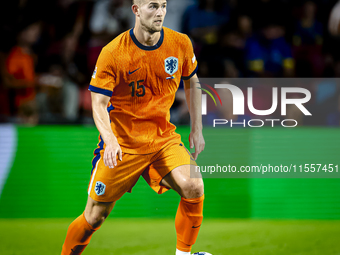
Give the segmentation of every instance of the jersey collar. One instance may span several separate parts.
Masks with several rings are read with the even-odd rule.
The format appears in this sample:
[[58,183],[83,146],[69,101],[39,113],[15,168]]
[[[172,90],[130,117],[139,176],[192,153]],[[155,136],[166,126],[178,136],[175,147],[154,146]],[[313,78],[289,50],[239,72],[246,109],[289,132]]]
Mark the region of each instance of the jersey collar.
[[162,44],[164,39],[164,31],[162,27],[162,30],[160,31],[161,35],[159,41],[153,46],[146,46],[140,43],[135,36],[133,32],[133,27],[130,31],[130,35],[133,41],[139,48],[143,50],[150,51],[158,49]]

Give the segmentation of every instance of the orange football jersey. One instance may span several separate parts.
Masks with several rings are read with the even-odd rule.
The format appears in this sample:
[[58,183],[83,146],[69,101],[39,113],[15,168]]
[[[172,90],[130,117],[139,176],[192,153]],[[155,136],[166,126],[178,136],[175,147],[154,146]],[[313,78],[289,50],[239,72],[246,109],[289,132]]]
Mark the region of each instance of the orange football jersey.
[[176,127],[170,123],[170,109],[174,101],[176,92],[181,80],[189,79],[197,72],[197,63],[190,39],[185,35],[164,27],[161,32],[160,40],[153,46],[142,45],[136,38],[132,29],[121,34],[103,48],[99,56],[89,87],[90,91],[103,94],[111,97],[108,107],[113,133],[117,138],[123,152],[133,154],[147,154],[159,150],[166,144],[180,142],[180,136],[175,131]]
[[6,65],[8,73],[12,75],[15,79],[19,81],[24,81],[20,85],[22,86],[15,89],[15,102],[16,108],[27,102],[34,100],[35,96],[35,90],[34,86],[35,84],[35,80],[34,59],[32,55],[25,52],[22,48],[18,47],[13,47],[6,61]]

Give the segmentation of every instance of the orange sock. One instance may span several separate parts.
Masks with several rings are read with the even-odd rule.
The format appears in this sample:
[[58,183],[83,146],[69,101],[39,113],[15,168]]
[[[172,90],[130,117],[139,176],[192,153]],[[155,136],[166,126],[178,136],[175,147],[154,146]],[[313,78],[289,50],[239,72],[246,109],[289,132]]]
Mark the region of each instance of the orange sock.
[[85,218],[83,213],[71,223],[68,229],[65,241],[62,248],[62,252],[61,255],[76,255],[81,254],[86,247],[89,243],[94,232],[99,229],[99,227],[95,229],[87,222]]
[[203,206],[204,194],[202,197],[191,199],[181,198],[181,200],[177,212],[175,221],[175,225],[177,234],[177,244],[176,248],[181,251],[186,252],[190,252],[192,246],[196,241],[200,228],[203,218]]

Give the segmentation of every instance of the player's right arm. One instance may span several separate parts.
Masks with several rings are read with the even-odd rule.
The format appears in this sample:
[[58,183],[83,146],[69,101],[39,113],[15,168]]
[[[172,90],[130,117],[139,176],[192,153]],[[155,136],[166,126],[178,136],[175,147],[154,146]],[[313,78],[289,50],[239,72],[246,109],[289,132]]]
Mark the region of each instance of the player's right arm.
[[89,89],[91,92],[93,116],[96,126],[105,144],[104,157],[103,156],[104,164],[110,168],[114,168],[117,164],[117,153],[119,160],[122,160],[122,152],[117,140],[117,139],[113,133],[111,128],[109,115],[107,111],[107,106],[109,101],[113,94],[113,92],[116,82],[116,66],[114,62],[114,58],[111,51],[104,47],[101,52],[98,58],[96,65],[90,84]]
[[119,160],[122,161],[122,151],[116,137],[113,133],[111,128],[109,116],[107,112],[107,107],[110,97],[99,93],[91,92],[92,105],[93,113],[93,117],[97,128],[100,133],[103,140],[106,146],[104,153],[104,164],[110,168],[114,168],[117,164],[117,154]]

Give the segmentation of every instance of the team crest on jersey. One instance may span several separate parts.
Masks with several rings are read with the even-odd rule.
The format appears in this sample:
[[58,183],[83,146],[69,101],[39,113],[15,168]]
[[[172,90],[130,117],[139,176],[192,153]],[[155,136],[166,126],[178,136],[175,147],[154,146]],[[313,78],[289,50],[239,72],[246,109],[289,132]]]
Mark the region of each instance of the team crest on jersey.
[[174,57],[167,57],[169,58],[165,59],[165,72],[169,74],[169,75],[173,75],[174,73],[178,71],[178,59]]
[[95,193],[99,196],[104,194],[105,192],[106,185],[103,183],[99,181],[97,181],[95,187]]

